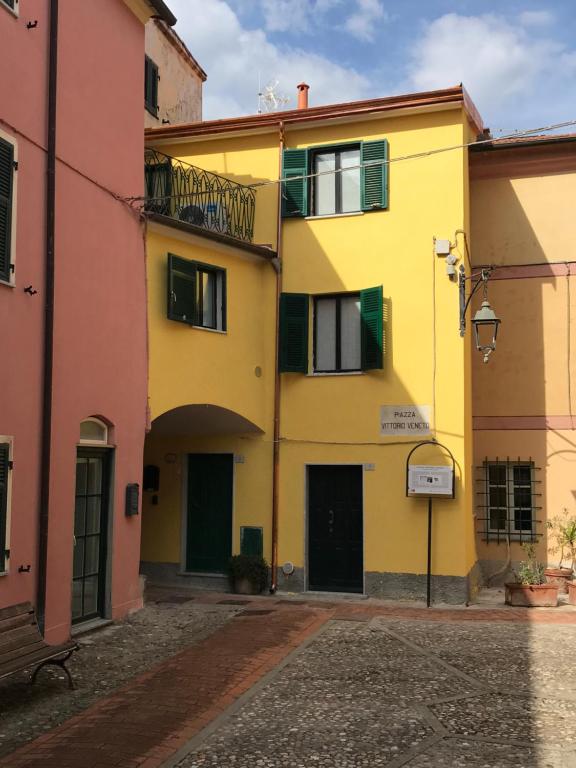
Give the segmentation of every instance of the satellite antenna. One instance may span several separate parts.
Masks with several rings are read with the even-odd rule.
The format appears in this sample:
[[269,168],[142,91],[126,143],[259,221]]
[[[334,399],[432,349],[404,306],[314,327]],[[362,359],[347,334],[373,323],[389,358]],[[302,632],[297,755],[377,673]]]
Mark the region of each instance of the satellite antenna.
[[278,79],[270,80],[262,91],[260,84],[260,74],[259,77],[258,108],[258,113],[275,111],[289,103],[290,98],[277,90],[279,83]]

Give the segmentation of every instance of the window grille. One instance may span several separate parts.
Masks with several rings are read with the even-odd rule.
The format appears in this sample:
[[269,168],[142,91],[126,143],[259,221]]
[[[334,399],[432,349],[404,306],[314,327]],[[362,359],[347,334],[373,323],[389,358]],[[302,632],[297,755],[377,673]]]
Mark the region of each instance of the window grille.
[[536,505],[536,500],[542,495],[535,490],[541,481],[535,478],[540,469],[531,460],[491,459],[486,458],[478,469],[480,473],[478,494],[480,502],[477,506],[481,513],[477,518],[481,525],[478,532],[486,541],[506,542],[508,540],[520,542],[535,542],[540,535],[536,528],[541,521],[535,517],[541,507]]

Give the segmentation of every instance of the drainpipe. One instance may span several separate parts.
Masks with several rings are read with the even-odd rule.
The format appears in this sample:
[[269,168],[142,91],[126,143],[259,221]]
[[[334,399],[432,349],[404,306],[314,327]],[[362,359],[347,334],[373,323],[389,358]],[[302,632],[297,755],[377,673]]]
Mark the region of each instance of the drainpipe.
[[[277,256],[274,262],[276,273],[276,312],[275,335],[275,368],[274,391],[273,461],[272,512],[272,544],[271,567],[271,580],[270,593],[274,594],[277,590],[278,546],[278,495],[279,473],[280,414],[281,378],[279,371],[279,338],[280,298],[282,291],[282,188],[280,184],[279,189],[277,211]],[[284,123],[280,120],[279,127],[279,164],[278,179],[282,174],[282,161],[284,145]]]
[[39,531],[36,611],[41,631],[44,635],[45,627],[48,539],[51,461],[52,406],[53,370],[54,298],[54,270],[56,135],[57,77],[58,29],[58,0],[50,0],[48,84],[46,200],[45,265],[45,288],[44,346],[42,421],[40,494],[39,505]]

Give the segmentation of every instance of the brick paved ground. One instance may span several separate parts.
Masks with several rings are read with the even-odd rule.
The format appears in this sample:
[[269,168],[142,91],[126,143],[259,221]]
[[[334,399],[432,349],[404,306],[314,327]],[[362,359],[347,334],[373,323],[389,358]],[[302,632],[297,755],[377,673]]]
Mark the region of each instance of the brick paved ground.
[[[232,596],[201,595],[196,610],[216,614],[220,629],[126,683],[122,688],[0,761],[7,768],[108,768],[112,766],[157,768],[178,763],[184,768],[208,768],[224,766],[270,768],[386,766],[492,768],[567,768],[576,764],[572,732],[576,733],[576,673],[572,664],[576,637],[576,612],[511,609],[432,610],[385,606],[374,601],[342,602],[287,600],[263,597],[238,606],[221,605]],[[191,608],[185,603],[165,614],[175,620]]]

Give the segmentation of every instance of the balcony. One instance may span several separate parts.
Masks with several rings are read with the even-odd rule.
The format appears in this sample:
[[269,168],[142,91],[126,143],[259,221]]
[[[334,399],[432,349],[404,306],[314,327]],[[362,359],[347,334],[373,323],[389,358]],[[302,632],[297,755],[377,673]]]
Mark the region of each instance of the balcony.
[[232,237],[251,244],[253,237],[255,209],[255,190],[249,187],[196,167],[152,149],[146,149],[145,154],[145,179],[146,193],[144,211],[170,217],[218,234]]

